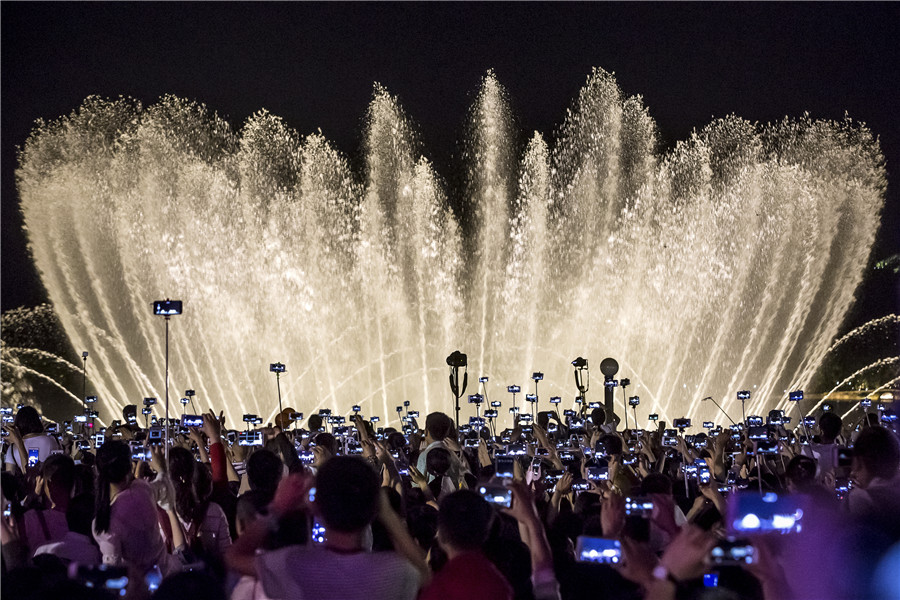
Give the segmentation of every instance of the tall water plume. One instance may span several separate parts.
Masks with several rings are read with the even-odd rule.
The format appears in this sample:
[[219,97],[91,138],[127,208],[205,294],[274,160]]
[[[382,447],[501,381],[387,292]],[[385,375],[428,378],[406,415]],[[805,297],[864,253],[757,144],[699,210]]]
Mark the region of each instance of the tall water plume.
[[643,400],[639,412],[719,420],[699,398],[712,394],[731,410],[737,389],[755,389],[749,412],[782,403],[782,391],[808,383],[852,304],[879,222],[886,181],[879,145],[864,125],[799,118],[761,127],[734,116],[714,121],[665,154],[657,151],[656,127],[640,97],[625,97],[610,73],[593,71],[552,140],[535,131],[523,145],[504,90],[489,72],[470,112],[465,161],[464,203],[452,212],[442,178],[423,156],[414,126],[395,97],[377,85],[368,115],[363,148],[364,170],[358,174],[321,134],[300,136],[277,117],[260,110],[237,132],[204,106],[170,96],[147,108],[132,100],[88,98],[72,115],[37,126],[22,152],[18,183],[33,255],[57,313],[75,348],[93,352],[89,376],[110,413],[145,396],[163,397],[163,323],[150,314],[150,301],[167,297],[185,300],[185,314],[172,320],[170,395],[195,387],[202,405],[223,406],[232,426],[244,411],[270,416],[277,406],[269,362],[286,362],[285,404],[305,411],[362,404],[364,413],[395,419],[394,408],[405,400],[424,410],[452,410],[443,358],[457,347],[469,353],[471,377],[490,375],[489,392],[496,400],[508,384],[524,385],[533,369],[546,372],[540,395],[574,396],[569,362],[576,356],[617,358]]

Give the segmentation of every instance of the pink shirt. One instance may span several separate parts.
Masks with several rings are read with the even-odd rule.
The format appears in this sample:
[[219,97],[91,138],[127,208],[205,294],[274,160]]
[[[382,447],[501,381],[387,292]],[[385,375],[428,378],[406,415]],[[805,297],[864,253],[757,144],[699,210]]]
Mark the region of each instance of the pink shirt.
[[114,498],[111,507],[110,525],[108,531],[101,533],[97,531],[95,522],[93,534],[99,546],[104,564],[123,566],[134,566],[141,570],[146,570],[158,564],[164,576],[177,569],[177,560],[167,553],[166,546],[160,531],[153,491],[148,483],[142,480],[135,480]]

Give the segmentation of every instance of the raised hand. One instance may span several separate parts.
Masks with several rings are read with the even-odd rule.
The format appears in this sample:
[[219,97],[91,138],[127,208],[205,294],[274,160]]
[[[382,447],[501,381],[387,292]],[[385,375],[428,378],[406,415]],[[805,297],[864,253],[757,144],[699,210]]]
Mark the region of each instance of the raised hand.
[[686,525],[678,535],[674,538],[665,551],[660,562],[675,579],[681,581],[698,577],[706,571],[706,560],[710,551],[716,542],[715,536],[692,525]]
[[478,458],[479,462],[482,467],[486,467],[491,466],[492,462],[488,448],[484,439],[480,439],[478,447]]
[[619,538],[624,528],[625,522],[625,500],[619,493],[610,493],[607,498],[603,501],[601,513],[601,523],[604,537],[611,538]]
[[413,484],[423,490],[428,487],[427,477],[422,473],[413,465],[409,465],[408,470]]
[[512,490],[513,500],[511,507],[502,509],[503,512],[513,517],[519,522],[526,523],[533,522],[539,519],[536,507],[531,493],[527,485],[518,481],[514,481],[507,486]]
[[565,495],[571,492],[574,477],[573,477],[572,473],[567,471],[567,472],[563,474],[557,483],[556,488],[556,493],[561,495]]
[[313,477],[305,473],[293,473],[281,480],[269,508],[271,513],[277,517],[299,510],[306,510],[310,508],[309,492],[314,485]]
[[224,422],[224,411],[221,412],[219,417],[216,417],[215,413],[211,409],[209,412],[202,415],[203,423],[199,429],[207,436],[211,445],[221,441],[221,433]]

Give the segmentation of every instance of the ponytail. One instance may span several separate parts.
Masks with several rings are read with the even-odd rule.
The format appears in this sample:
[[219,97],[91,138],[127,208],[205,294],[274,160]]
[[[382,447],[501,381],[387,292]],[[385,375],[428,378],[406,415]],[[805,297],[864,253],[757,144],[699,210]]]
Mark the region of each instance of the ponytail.
[[98,477],[97,489],[95,505],[95,517],[94,528],[99,533],[105,533],[109,530],[111,513],[110,487],[111,483],[105,473],[101,472]]
[[120,441],[108,441],[99,448],[97,452],[96,461],[98,472],[95,512],[95,528],[98,533],[104,533],[109,531],[111,519],[111,495],[110,488],[112,484],[120,484],[125,482],[131,472],[131,451],[125,443]]

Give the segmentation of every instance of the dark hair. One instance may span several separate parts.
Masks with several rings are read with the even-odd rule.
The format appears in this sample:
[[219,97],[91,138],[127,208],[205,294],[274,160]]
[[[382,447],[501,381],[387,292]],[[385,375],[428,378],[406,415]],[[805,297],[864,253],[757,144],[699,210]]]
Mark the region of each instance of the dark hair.
[[44,430],[42,422],[39,414],[35,408],[31,406],[23,406],[17,413],[14,419],[14,424],[21,436],[38,433],[42,433]]
[[337,456],[325,463],[318,471],[316,481],[316,504],[321,513],[325,527],[342,532],[351,532],[361,530],[375,518],[378,508],[378,495],[380,488],[379,477],[367,462],[357,457],[345,456]]
[[93,494],[84,493],[76,496],[71,500],[67,509],[66,516],[67,524],[70,531],[91,537],[91,525],[94,518],[95,503],[95,499]]
[[337,454],[337,442],[335,438],[332,434],[326,432],[322,432],[316,435],[314,440],[317,446],[320,446],[326,449],[329,453],[333,455]]
[[250,490],[241,495],[238,499],[236,509],[236,518],[245,521],[250,521],[260,516],[264,516],[268,514],[268,503],[270,499],[264,492],[257,490]]
[[643,480],[641,484],[641,495],[645,495],[657,493],[666,494],[672,494],[672,480],[666,475],[662,473],[649,473]]
[[592,421],[595,426],[599,427],[605,423],[606,419],[606,415],[604,409],[600,408],[596,408],[591,411],[590,417]]
[[321,415],[317,414],[314,414],[309,417],[307,422],[308,426],[310,432],[317,432],[322,426],[323,420]]
[[181,518],[190,521],[199,502],[193,486],[196,461],[192,453],[184,447],[171,447],[169,454],[169,475],[175,491],[175,505],[176,511]]
[[396,450],[398,451],[406,445],[407,441],[403,434],[399,432],[394,431],[387,436],[387,445],[389,450],[392,451]]
[[494,515],[491,505],[476,492],[469,490],[460,490],[444,497],[441,501],[437,521],[438,529],[441,539],[455,548],[461,550],[474,550],[479,549],[483,546],[489,535]]
[[835,438],[840,434],[842,423],[841,417],[832,412],[825,412],[819,419],[818,424],[823,436],[831,439]]
[[48,457],[41,469],[41,475],[46,483],[66,492],[70,495],[74,487],[76,474],[76,466],[73,459],[70,456],[62,454],[55,454]]
[[616,435],[610,434],[606,434],[600,437],[599,442],[604,445],[607,453],[609,456],[622,454],[623,450],[622,440]]
[[892,432],[881,426],[863,428],[853,446],[853,455],[857,457],[874,477],[885,479],[890,479],[896,476],[900,467],[900,444]]
[[797,455],[791,459],[787,465],[785,472],[786,479],[793,483],[795,486],[804,487],[808,485],[815,484],[816,464],[815,460],[810,457],[802,455]]
[[271,451],[264,449],[260,449],[253,454],[247,461],[246,470],[250,488],[254,490],[261,490],[268,495],[269,499],[273,498],[279,482],[283,474],[283,464],[279,458]]
[[111,512],[110,485],[123,483],[132,471],[131,454],[130,448],[123,441],[111,440],[105,443],[97,450],[96,461],[98,472],[96,502],[96,511],[95,527],[97,531],[102,533],[108,531],[110,523]]
[[284,464],[287,466],[290,473],[302,472],[304,467],[298,456],[296,449],[288,439],[283,431],[266,443],[266,449],[271,451],[281,458]]
[[447,474],[451,466],[451,454],[446,448],[436,447],[430,450],[426,455],[426,471],[438,478],[442,477]]
[[453,423],[449,416],[440,412],[433,412],[427,415],[425,423],[425,431],[430,434],[431,438],[435,440],[442,440],[448,437],[451,431]]

